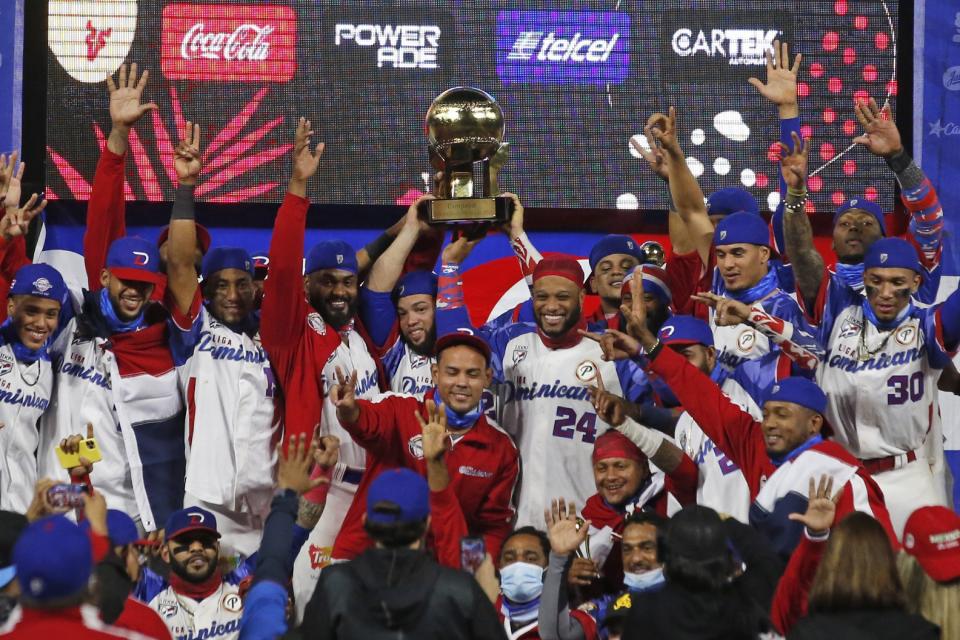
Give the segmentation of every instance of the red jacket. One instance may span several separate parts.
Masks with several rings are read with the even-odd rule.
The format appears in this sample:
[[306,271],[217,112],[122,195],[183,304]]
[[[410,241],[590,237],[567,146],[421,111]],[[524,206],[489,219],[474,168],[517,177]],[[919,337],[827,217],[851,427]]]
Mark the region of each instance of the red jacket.
[[826,546],[826,540],[813,540],[804,535],[791,557],[784,574],[778,584],[771,607],[771,620],[777,630],[786,636],[797,622],[807,614],[809,592]]
[[[451,480],[450,487],[457,498],[470,534],[482,536],[492,558],[497,558],[501,544],[511,529],[513,516],[512,499],[519,472],[519,454],[512,440],[502,431],[492,426],[481,416],[472,428],[457,440],[445,457]],[[331,553],[336,559],[352,559],[371,544],[362,528],[361,515],[365,512],[367,487],[382,470],[406,466],[426,477],[426,467],[420,447],[422,429],[414,413],[426,417],[424,402],[413,397],[388,395],[376,402],[358,400],[361,415],[354,425],[343,425],[367,452],[367,467]],[[432,520],[434,531],[449,524],[434,516]]]
[[[333,327],[327,326],[309,306],[305,298],[303,284],[303,262],[306,216],[309,205],[308,199],[288,193],[277,214],[269,252],[270,262],[270,275],[264,283],[264,295],[261,310],[260,336],[283,396],[284,441],[298,434],[311,434],[320,420],[326,391],[322,381],[322,371],[328,359],[341,343],[341,337]],[[378,353],[357,320],[354,326],[372,354]],[[381,388],[384,376],[380,371]]]
[[114,640],[118,638],[143,638],[143,636],[118,627],[90,621],[83,614],[80,607],[52,610],[38,610],[23,607],[19,611],[19,619],[12,623],[8,620],[7,632],[3,634],[4,638],[30,640],[41,638],[51,639],[68,638],[72,640]]

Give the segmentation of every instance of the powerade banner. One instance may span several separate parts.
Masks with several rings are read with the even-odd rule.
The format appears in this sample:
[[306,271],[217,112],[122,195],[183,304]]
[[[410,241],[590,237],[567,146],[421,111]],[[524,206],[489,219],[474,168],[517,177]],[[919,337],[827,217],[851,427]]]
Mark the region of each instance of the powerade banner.
[[0,5],[0,153],[6,153],[20,148],[22,120],[21,116],[22,106],[22,64],[23,42],[23,0],[4,0]]

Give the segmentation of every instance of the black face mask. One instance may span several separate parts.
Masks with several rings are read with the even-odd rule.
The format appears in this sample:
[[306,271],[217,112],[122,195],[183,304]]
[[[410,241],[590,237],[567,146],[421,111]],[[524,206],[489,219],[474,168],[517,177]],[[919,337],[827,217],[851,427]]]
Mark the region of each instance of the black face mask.
[[17,599],[8,595],[0,595],[0,625],[5,624],[18,603]]

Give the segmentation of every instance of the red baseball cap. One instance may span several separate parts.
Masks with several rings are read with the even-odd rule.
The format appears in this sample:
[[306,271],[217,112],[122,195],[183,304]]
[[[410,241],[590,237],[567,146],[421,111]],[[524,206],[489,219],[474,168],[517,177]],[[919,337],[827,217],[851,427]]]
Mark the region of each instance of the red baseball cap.
[[558,276],[569,280],[575,283],[578,287],[582,288],[584,284],[584,273],[577,259],[568,256],[560,255],[553,255],[542,259],[535,267],[532,276],[534,282],[544,277],[553,276]]
[[489,366],[491,358],[491,350],[487,342],[480,338],[472,334],[464,332],[455,332],[444,335],[438,338],[435,344],[435,352],[438,358],[441,352],[446,349],[457,345],[467,346],[479,352],[484,356],[486,364]]
[[944,506],[927,506],[915,510],[907,520],[904,531],[903,542],[906,552],[915,557],[926,573],[936,582],[947,582],[960,578],[960,516]]

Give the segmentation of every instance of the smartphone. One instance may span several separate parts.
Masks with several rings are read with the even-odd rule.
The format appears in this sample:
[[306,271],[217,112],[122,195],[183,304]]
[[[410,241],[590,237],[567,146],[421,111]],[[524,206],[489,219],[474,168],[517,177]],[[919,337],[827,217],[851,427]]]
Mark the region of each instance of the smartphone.
[[468,573],[474,574],[484,559],[486,553],[484,540],[479,537],[465,537],[461,538],[460,546],[461,556],[461,568]]
[[64,452],[60,447],[56,447],[56,453],[61,466],[65,469],[69,469],[80,466],[80,456],[84,457],[88,462],[93,463],[102,460],[102,454],[94,438],[83,439],[79,444],[78,452],[73,454]]
[[82,507],[84,502],[83,497],[87,492],[87,485],[77,484],[56,484],[47,490],[47,499],[52,506],[58,508],[77,508]]

